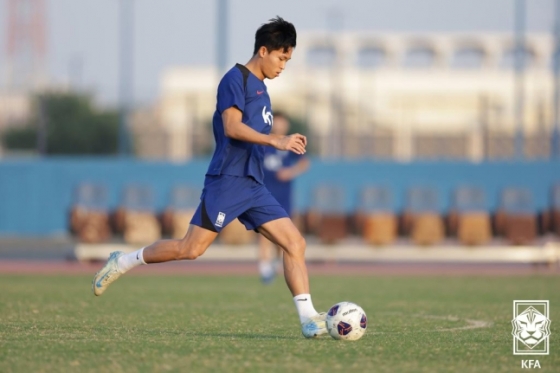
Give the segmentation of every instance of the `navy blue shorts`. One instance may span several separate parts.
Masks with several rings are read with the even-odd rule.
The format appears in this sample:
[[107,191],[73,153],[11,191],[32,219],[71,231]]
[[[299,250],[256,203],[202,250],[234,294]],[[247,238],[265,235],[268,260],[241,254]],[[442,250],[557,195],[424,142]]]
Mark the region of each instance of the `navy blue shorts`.
[[212,231],[218,232],[236,218],[249,230],[255,230],[262,225],[268,222],[289,216],[284,209],[262,183],[260,184],[250,177],[240,177],[225,175],[218,176],[206,176],[205,185],[201,197],[201,201],[190,223]]
[[288,215],[288,216],[292,216],[292,189],[291,191],[292,186],[290,184],[280,185],[273,183],[269,183],[267,184],[265,179],[265,184],[267,189],[269,190],[272,195],[284,209]]

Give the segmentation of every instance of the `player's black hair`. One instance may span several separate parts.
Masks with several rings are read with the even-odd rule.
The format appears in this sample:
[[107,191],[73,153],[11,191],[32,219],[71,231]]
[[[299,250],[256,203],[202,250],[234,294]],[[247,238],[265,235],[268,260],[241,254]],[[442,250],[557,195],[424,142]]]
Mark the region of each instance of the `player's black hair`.
[[268,23],[263,24],[256,32],[255,39],[254,52],[254,56],[262,46],[266,47],[268,51],[278,50],[282,49],[285,53],[290,47],[295,48],[297,35],[296,30],[293,24],[278,16],[276,18],[270,19]]

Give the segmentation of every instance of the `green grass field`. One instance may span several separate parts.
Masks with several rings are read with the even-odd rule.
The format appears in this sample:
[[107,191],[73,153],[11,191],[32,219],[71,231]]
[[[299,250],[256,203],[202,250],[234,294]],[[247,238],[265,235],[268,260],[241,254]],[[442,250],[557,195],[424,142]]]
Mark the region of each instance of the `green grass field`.
[[[310,279],[316,309],[323,311],[338,301],[349,300],[360,304],[368,314],[368,330],[361,340],[354,342],[335,341],[329,337],[307,340],[302,337],[292,299],[282,279],[265,288],[253,276],[148,276],[128,275],[119,280],[99,299],[90,293],[90,276],[15,276],[1,275],[0,280],[0,372],[268,372],[383,372],[504,372],[521,371],[521,359],[538,359],[543,371],[560,372],[560,340],[555,323],[560,319],[559,277],[547,276],[523,277],[413,277],[315,276]],[[512,301],[518,299],[550,299],[551,338],[549,356],[513,356],[511,335]]]

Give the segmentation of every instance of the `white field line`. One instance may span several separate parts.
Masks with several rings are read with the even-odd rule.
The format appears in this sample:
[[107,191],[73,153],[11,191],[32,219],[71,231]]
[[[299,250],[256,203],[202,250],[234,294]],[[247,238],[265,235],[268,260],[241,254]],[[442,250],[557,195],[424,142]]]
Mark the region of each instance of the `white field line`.
[[[372,331],[367,334],[397,334],[424,333],[441,332],[445,332],[467,330],[483,328],[488,328],[494,325],[490,321],[467,319],[462,319],[458,317],[454,316],[443,316],[423,314],[406,315],[402,314],[402,316],[414,317],[428,319],[429,319],[458,322],[463,320],[467,325],[459,327],[438,329],[425,330],[421,330],[402,332],[378,332]],[[389,313],[392,315],[399,314],[397,313]]]
[[[434,330],[434,332],[450,331],[465,330],[483,328],[491,327],[493,325],[492,322],[481,320],[463,319],[468,325],[461,327],[438,329]],[[446,316],[428,315],[419,314],[411,316],[421,318],[441,320],[453,321],[457,322],[463,320],[459,318],[454,316]]]

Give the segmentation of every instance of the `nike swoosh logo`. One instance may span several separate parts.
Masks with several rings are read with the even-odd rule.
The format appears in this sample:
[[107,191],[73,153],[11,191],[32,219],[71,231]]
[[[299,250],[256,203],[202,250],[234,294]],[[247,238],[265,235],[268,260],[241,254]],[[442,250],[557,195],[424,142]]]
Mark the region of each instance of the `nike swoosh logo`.
[[297,301],[307,301],[307,298],[303,298],[305,299],[297,299]]
[[96,283],[96,287],[98,288],[102,287],[102,283],[101,283],[108,274],[110,272],[106,272]]
[[257,89],[257,95],[259,95],[263,93],[264,93],[264,89],[263,91],[258,91]]

